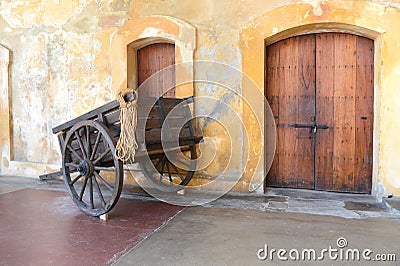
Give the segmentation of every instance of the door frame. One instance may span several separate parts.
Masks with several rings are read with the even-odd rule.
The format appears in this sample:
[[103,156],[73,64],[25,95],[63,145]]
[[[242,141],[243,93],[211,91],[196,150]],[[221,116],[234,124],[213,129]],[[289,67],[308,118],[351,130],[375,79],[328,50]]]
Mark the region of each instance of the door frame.
[[[378,85],[380,82],[381,71],[380,64],[382,56],[382,50],[381,48],[383,44],[382,34],[372,30],[352,25],[337,23],[315,23],[317,24],[312,24],[294,27],[274,34],[264,39],[263,53],[264,55],[263,66],[264,94],[266,90],[266,46],[270,45],[284,39],[301,35],[319,33],[334,32],[347,33],[357,35],[371,39],[374,43],[374,92],[373,90],[374,97],[373,116],[374,114],[373,131],[373,149],[372,184],[371,195],[377,195],[378,186],[380,182],[378,180],[379,158],[379,131],[380,115],[379,117],[380,103],[380,88]],[[267,190],[266,181],[266,177],[264,180],[264,194]],[[269,169],[265,169],[264,177],[267,176]],[[264,144],[267,137],[264,133]]]

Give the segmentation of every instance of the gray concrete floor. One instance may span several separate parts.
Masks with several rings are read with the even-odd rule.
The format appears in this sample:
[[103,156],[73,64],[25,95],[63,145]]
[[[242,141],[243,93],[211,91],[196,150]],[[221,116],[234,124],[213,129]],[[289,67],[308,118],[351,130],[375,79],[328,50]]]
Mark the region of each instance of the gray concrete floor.
[[[314,248],[318,255],[323,248],[338,248],[336,240],[342,236],[347,240],[348,248],[364,250],[368,248],[377,253],[395,253],[398,259],[400,255],[400,224],[398,220],[375,219],[352,219],[320,215],[314,215],[297,213],[265,212],[250,210],[194,207],[187,209],[172,220],[168,225],[161,229],[129,252],[118,261],[116,265],[242,265],[283,264],[277,257],[263,261],[258,259],[257,252],[267,244],[269,248],[290,250],[295,249],[299,250]],[[330,260],[328,256],[323,260],[318,262],[329,265],[336,264],[341,265],[345,264],[364,265],[365,261],[352,261]],[[289,261],[288,264],[293,265],[303,264],[308,265],[311,261]],[[396,265],[396,262],[392,262],[387,265]]]
[[[364,265],[367,261],[362,258],[362,251],[370,249],[372,253],[366,254],[373,260],[377,254],[394,254],[397,260],[388,262],[369,261],[370,265],[400,265],[400,223],[399,200],[393,199],[378,203],[372,196],[321,192],[303,190],[269,189],[266,194],[246,196],[234,194],[230,194],[204,206],[198,207],[188,207],[138,245],[125,253],[115,264],[120,265],[255,265],[259,264],[276,265],[308,265],[312,263],[331,265]],[[0,194],[27,187],[65,191],[64,184],[59,181],[41,181],[34,179],[15,177],[0,177]],[[337,249],[337,253],[333,250],[332,257],[343,252],[343,259],[330,259],[328,252],[323,253],[324,259],[316,262],[290,259],[289,252],[295,257],[297,250],[300,254],[308,249],[315,249],[317,258],[321,256],[321,250],[330,248]],[[280,260],[275,251],[272,261],[270,256],[264,260],[257,259],[257,252],[267,245],[269,251],[283,249],[288,252],[282,256],[288,258],[286,262]],[[345,251],[359,249],[361,261],[347,261]],[[126,189],[122,197],[154,200],[137,192]],[[344,238],[348,245],[339,249],[337,242],[338,238]]]

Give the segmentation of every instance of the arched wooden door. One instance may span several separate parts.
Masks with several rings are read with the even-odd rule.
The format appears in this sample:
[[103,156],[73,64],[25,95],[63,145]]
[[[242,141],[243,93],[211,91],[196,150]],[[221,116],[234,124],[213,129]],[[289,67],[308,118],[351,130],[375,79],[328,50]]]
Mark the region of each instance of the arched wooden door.
[[374,44],[372,40],[351,34],[337,33],[320,33],[293,37],[278,42],[266,47],[266,84],[265,93],[274,115],[277,128],[277,147],[274,160],[267,178],[267,186],[271,186],[362,193],[370,193],[372,182],[373,122],[374,84]]
[[140,85],[151,76],[161,70],[167,68],[167,69],[162,72],[162,75],[157,75],[149,80],[144,88],[139,91],[139,95],[146,96],[154,96],[175,97],[175,71],[174,67],[169,67],[175,65],[175,45],[168,43],[154,43],[137,50],[137,53],[138,85]]

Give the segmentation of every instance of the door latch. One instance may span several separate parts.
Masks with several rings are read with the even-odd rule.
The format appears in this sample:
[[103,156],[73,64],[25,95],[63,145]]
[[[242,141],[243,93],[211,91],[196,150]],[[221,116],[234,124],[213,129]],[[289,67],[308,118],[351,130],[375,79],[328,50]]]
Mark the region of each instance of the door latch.
[[318,129],[326,129],[330,128],[326,125],[309,124],[290,124],[287,126],[297,128],[310,128],[314,134],[317,133]]

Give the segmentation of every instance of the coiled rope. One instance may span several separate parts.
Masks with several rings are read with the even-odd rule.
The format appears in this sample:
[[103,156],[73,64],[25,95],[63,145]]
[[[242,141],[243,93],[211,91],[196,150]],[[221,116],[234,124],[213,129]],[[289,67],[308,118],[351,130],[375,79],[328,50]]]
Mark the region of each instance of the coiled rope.
[[[135,155],[136,150],[138,147],[135,134],[137,125],[137,102],[138,98],[135,90],[131,89],[125,89],[118,94],[118,100],[120,104],[120,113],[121,131],[119,139],[116,146],[116,152],[115,157],[123,162],[130,161],[133,163]],[[125,100],[125,96],[131,93],[136,94],[134,100],[126,102]]]

